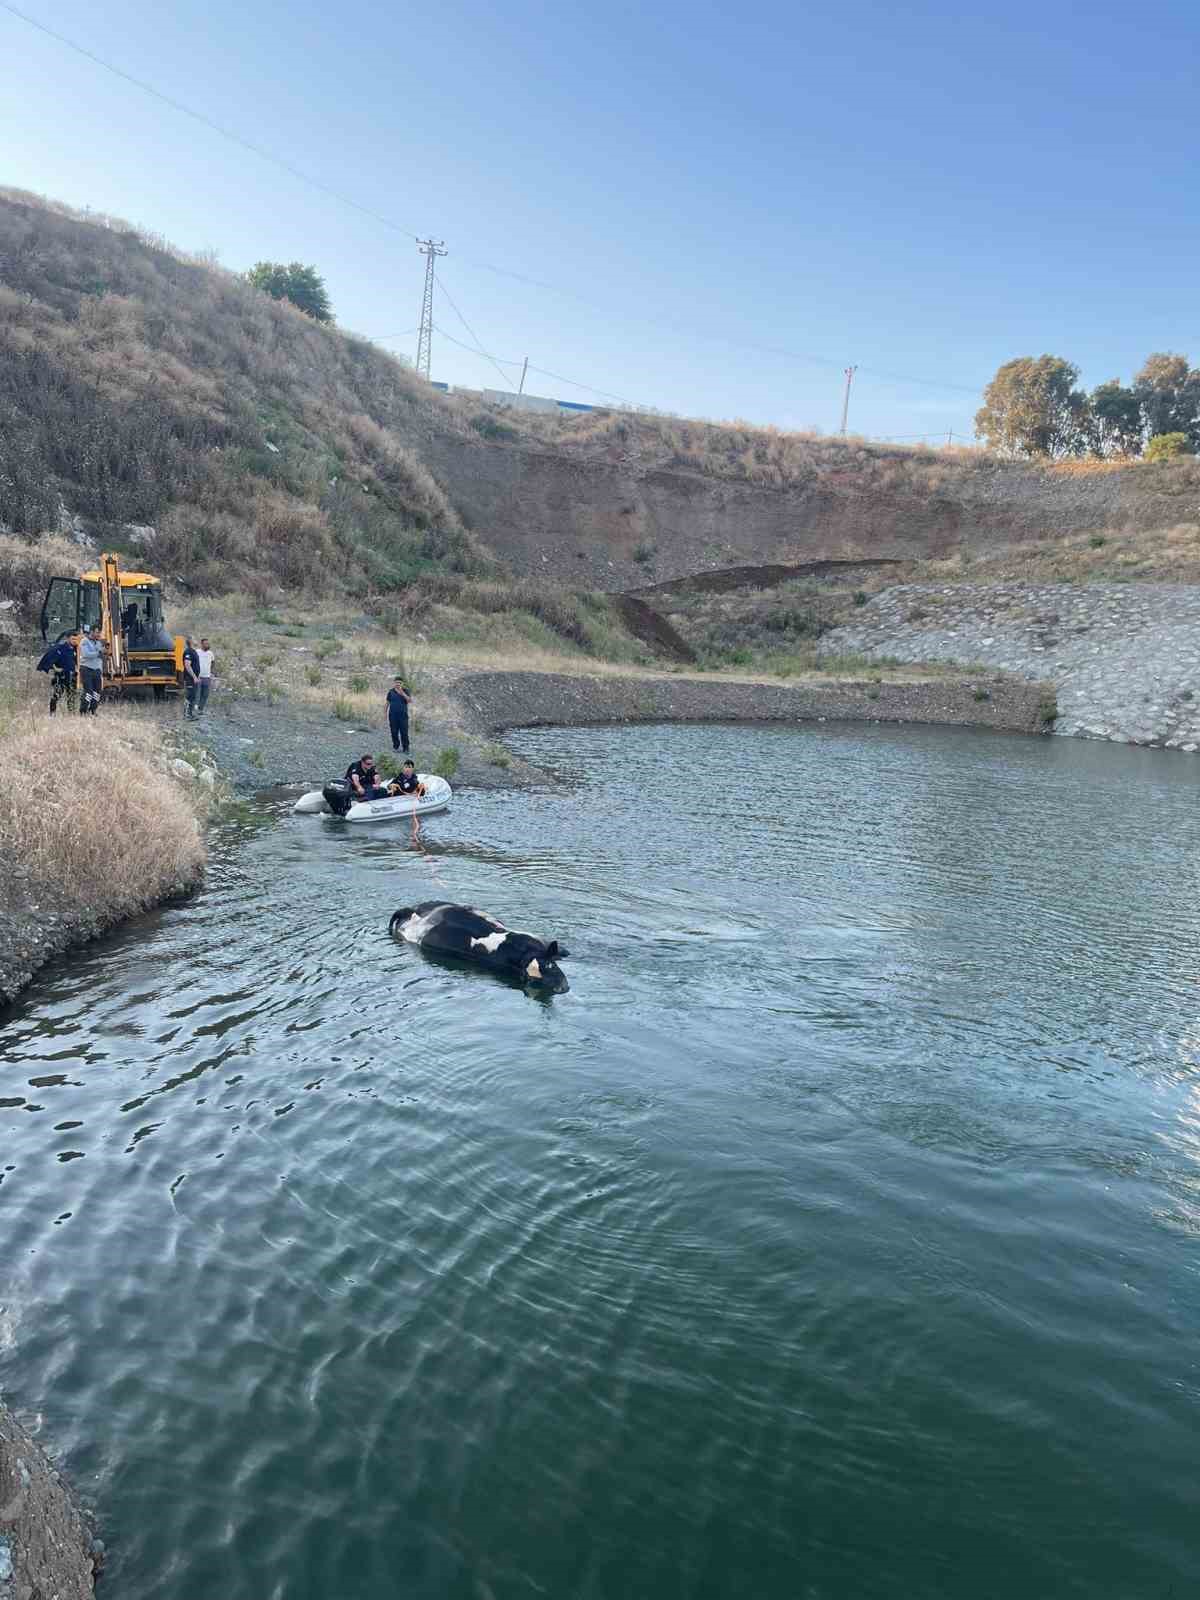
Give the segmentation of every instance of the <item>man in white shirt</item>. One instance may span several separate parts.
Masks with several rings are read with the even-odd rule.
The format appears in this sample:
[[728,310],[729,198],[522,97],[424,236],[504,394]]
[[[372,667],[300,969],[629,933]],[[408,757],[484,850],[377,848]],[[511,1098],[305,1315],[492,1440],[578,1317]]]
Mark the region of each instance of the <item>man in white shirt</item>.
[[91,625],[84,625],[79,646],[80,696],[80,715],[95,714],[99,705],[103,688],[104,648],[102,642],[94,633]]
[[201,638],[198,652],[199,666],[199,690],[196,715],[203,716],[212,686],[214,654],[207,638]]

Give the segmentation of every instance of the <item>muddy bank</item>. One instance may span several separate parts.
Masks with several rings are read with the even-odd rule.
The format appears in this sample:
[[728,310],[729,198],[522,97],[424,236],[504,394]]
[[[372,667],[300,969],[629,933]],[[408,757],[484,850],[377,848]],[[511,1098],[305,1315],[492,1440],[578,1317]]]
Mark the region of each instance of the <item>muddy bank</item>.
[[104,1552],[56,1468],[29,1433],[0,1402],[0,1600],[81,1600],[94,1594],[94,1575]]
[[1026,733],[1044,733],[1042,686],[983,677],[967,681],[805,683],[791,686],[709,679],[566,676],[559,674],[477,672],[461,675],[452,690],[474,728],[481,734],[519,727],[665,721],[782,721],[835,720],[972,725]]

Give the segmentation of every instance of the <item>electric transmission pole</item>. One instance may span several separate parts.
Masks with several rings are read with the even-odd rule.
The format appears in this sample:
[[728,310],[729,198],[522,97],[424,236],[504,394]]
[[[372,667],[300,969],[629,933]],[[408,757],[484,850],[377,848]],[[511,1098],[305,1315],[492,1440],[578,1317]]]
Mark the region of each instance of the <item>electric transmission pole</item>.
[[435,258],[447,254],[443,241],[417,240],[419,252],[427,258],[416,362],[417,373],[429,380],[431,373],[431,349],[434,271]]
[[841,434],[845,436],[847,429],[848,410],[851,386],[854,374],[857,369],[855,364],[843,369],[846,381],[844,396],[841,423]]

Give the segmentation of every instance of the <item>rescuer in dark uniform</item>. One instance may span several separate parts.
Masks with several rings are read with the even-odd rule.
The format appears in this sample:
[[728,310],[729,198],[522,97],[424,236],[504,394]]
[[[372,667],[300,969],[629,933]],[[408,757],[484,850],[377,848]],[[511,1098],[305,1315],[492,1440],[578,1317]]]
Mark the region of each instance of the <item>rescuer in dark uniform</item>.
[[402,750],[406,755],[409,750],[408,708],[411,700],[411,696],[401,678],[397,676],[387,695],[387,709],[393,750]]
[[55,714],[60,699],[66,697],[68,710],[72,709],[76,683],[76,655],[74,645],[68,640],[63,640],[49,647],[37,665],[37,671],[50,674],[50,689],[49,712]]

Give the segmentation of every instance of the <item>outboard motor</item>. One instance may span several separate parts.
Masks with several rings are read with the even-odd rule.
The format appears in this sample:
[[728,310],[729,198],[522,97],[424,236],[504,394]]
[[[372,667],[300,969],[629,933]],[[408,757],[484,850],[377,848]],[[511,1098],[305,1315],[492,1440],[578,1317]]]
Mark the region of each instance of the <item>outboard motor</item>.
[[354,798],[353,791],[348,781],[335,779],[324,786],[322,792],[325,801],[334,815],[342,817],[347,816]]

